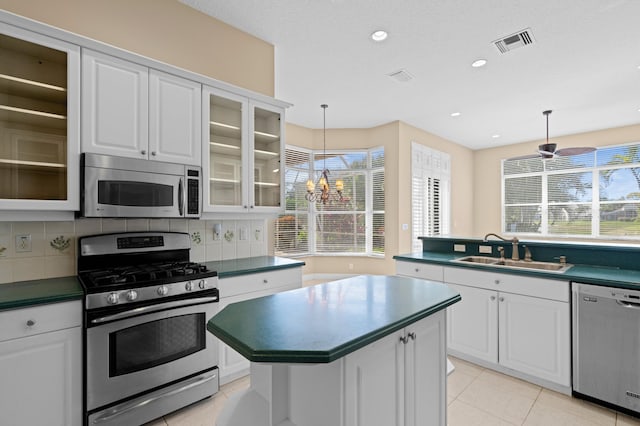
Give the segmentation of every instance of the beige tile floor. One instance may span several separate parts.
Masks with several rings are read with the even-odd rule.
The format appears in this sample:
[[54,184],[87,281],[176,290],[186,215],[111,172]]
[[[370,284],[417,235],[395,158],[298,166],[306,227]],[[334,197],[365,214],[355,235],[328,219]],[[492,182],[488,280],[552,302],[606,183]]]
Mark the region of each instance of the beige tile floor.
[[[448,379],[448,426],[592,426],[640,426],[640,420],[604,408],[590,403],[545,389],[533,384],[504,375],[455,358],[451,358],[456,368]],[[146,426],[214,426],[218,415],[230,395],[249,386],[249,379],[245,377],[223,386],[220,392],[211,398],[166,416]]]

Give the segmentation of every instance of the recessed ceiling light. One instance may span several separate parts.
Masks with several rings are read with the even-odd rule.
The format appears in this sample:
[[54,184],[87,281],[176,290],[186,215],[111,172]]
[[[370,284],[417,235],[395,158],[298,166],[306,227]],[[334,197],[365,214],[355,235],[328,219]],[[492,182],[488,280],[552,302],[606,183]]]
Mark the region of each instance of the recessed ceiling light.
[[453,117],[457,117],[461,115],[461,113],[459,112],[454,112],[450,114],[452,118]]
[[388,34],[386,31],[382,30],[375,30],[371,35],[371,39],[374,41],[379,42],[383,41],[388,38]]
[[501,135],[499,134],[495,134],[491,136],[493,137],[492,138],[496,139],[501,137]]
[[487,64],[487,60],[483,59],[476,59],[471,65],[472,67],[477,68],[485,66]]

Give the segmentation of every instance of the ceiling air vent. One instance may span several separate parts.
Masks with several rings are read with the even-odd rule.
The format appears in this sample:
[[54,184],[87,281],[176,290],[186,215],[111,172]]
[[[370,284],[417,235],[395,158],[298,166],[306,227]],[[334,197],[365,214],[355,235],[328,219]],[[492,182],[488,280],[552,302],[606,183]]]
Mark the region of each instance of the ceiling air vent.
[[395,80],[399,82],[407,82],[415,78],[410,73],[404,69],[401,69],[388,74],[386,74],[390,77]]
[[497,40],[493,42],[499,51],[503,54],[507,52],[533,43],[534,39],[532,34],[530,28],[520,31]]

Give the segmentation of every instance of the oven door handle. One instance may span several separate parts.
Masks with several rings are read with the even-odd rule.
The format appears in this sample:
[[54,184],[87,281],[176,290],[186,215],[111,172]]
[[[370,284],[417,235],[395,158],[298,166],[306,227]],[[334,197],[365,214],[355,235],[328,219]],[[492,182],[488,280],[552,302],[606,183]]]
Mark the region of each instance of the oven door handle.
[[142,314],[155,312],[168,309],[206,303],[218,302],[218,296],[213,296],[211,297],[206,297],[182,300],[163,303],[147,306],[145,306],[122,312],[115,314],[97,318],[91,320],[91,324],[99,324],[110,321],[132,317]]
[[202,375],[191,380],[182,386],[164,393],[158,395],[152,396],[145,400],[125,403],[115,406],[108,410],[102,415],[94,420],[93,420],[92,424],[97,424],[109,421],[119,416],[128,412],[170,396],[174,395],[195,387],[206,383],[218,377],[217,374],[213,374],[208,377]]

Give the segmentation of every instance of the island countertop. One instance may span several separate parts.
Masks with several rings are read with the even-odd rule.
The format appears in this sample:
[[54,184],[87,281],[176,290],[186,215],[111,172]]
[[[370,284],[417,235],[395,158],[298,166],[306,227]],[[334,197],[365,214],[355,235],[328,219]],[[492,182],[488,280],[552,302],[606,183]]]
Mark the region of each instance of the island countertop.
[[340,358],[438,311],[460,300],[460,295],[444,284],[406,277],[394,276],[374,276],[364,275],[231,304],[208,321],[208,330],[249,360],[255,362],[282,363],[328,363]]

